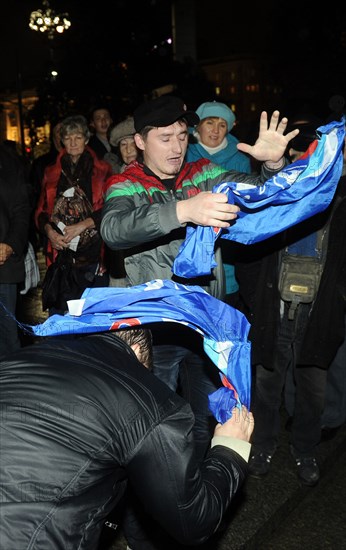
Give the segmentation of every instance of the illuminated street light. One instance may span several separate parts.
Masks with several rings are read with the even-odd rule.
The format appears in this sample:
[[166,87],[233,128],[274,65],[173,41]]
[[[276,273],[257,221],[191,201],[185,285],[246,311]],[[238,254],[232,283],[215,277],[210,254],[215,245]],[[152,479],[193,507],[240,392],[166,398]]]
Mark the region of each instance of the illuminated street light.
[[69,29],[71,25],[71,21],[67,18],[70,16],[66,13],[62,14],[57,14],[50,8],[48,0],[42,0],[43,8],[34,11],[30,14],[30,18],[29,25],[30,29],[44,33],[46,32],[49,39],[53,39],[56,33],[61,34],[65,31]]

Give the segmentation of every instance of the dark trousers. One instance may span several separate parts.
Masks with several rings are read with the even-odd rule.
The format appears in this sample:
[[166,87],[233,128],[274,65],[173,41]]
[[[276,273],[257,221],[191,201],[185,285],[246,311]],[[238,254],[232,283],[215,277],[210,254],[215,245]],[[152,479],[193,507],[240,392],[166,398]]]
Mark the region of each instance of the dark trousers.
[[[322,417],[322,425],[329,428],[334,428],[340,426],[346,422],[346,336],[343,343],[339,348],[334,359],[329,367],[327,375],[326,396],[324,411]],[[345,319],[345,327],[346,325],[346,317]]]
[[285,303],[283,314],[277,336],[276,349],[273,359],[273,371],[258,364],[256,368],[254,407],[255,426],[253,438],[253,445],[255,450],[263,451],[273,454],[277,446],[280,423],[280,410],[287,371],[291,368],[295,392],[292,410],[292,418],[291,443],[293,447],[293,453],[297,456],[311,456],[320,440],[321,432],[321,416],[324,404],[327,371],[314,365],[304,366],[297,363],[306,325],[308,321],[310,308],[309,304],[299,304],[294,320],[288,320],[288,307]]
[[18,331],[18,327],[15,319],[17,298],[17,283],[0,283],[0,360],[1,360],[8,355],[18,350],[21,346]]
[[180,346],[168,345],[157,345],[153,347],[153,356],[154,362],[153,373],[173,390],[179,392],[190,404],[195,416],[194,435],[197,456],[202,461],[206,451],[210,447],[210,442],[216,422],[209,408],[208,395],[214,392],[221,386],[221,382],[217,369],[203,352],[201,338],[201,347],[200,354]]

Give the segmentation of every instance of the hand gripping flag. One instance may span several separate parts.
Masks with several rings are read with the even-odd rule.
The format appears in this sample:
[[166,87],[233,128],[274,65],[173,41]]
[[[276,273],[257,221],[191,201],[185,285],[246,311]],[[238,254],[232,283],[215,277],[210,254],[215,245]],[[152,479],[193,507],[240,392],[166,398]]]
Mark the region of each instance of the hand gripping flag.
[[203,339],[204,350],[219,370],[223,386],[209,396],[209,406],[217,421],[223,423],[231,416],[231,411],[234,406],[243,404],[250,408],[251,380],[250,353],[251,349],[248,334],[250,326],[245,316],[240,312],[208,294],[200,286],[187,286],[175,283],[169,280],[155,280],[144,284],[128,288],[119,288],[113,287],[86,289],[80,300],[69,301],[69,313],[64,315],[53,315],[41,324],[29,327],[35,336],[52,336],[110,331],[137,325],[160,322],[176,322],[186,325],[199,333]]
[[209,274],[216,265],[214,254],[215,241],[219,237],[245,244],[250,244],[262,241],[326,209],[332,200],[342,172],[343,160],[343,148],[345,133],[345,120],[330,123],[317,129],[318,138],[312,142],[303,157],[291,164],[260,186],[232,182],[220,184],[214,187],[213,192],[218,193],[222,192],[228,194],[228,202],[237,204],[241,209],[235,222],[227,229],[197,226],[197,227],[188,226],[185,239],[173,264],[173,273],[186,278]]

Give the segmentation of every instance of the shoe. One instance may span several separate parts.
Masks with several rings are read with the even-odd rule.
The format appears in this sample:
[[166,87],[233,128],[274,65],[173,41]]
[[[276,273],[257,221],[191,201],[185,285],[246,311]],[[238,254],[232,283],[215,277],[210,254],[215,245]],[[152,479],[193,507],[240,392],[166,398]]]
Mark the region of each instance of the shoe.
[[311,487],[316,485],[319,481],[320,477],[320,471],[315,457],[301,457],[295,458],[296,463],[297,467],[297,473],[298,477],[302,484],[306,485]]
[[249,475],[256,478],[261,478],[269,472],[272,457],[273,456],[269,454],[264,452],[254,453],[250,458],[249,465]]

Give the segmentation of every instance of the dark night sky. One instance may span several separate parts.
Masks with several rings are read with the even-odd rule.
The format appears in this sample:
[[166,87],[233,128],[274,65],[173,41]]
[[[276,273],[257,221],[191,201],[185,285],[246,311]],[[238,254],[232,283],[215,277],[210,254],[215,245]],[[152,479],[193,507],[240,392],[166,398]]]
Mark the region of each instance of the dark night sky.
[[[129,54],[136,55],[136,48],[141,44],[141,54],[152,47],[154,41],[167,38],[170,30],[170,2],[166,0],[141,0],[137,2],[126,0],[103,0],[88,6],[78,0],[51,0],[50,5],[57,13],[68,11],[72,24],[70,30],[52,41],[48,40],[46,35],[31,30],[28,25],[30,12],[43,6],[41,0],[9,0],[1,6],[0,31],[0,89],[15,85],[18,67],[22,75],[23,82],[34,83],[36,77],[41,75],[50,57],[50,47],[53,46],[55,58],[60,59],[62,51],[71,51],[71,59],[82,59],[90,47],[99,57],[113,55],[115,60]],[[30,75],[34,79],[27,80]]]
[[[197,39],[199,59],[216,58],[225,55],[266,53],[277,57],[272,70],[277,71],[287,91],[292,94],[297,85],[304,86],[310,94],[324,90],[323,97],[339,93],[346,94],[346,27],[345,4],[340,7],[333,3],[319,10],[314,0],[301,0],[299,6],[271,0],[266,0],[251,6],[245,2],[232,3],[228,0],[214,0],[214,9],[211,13],[210,0],[196,0],[199,35]],[[129,57],[139,62],[135,70],[140,73],[141,63],[155,42],[159,42],[170,35],[170,0],[101,0],[89,6],[79,0],[50,0],[51,7],[58,12],[68,11],[72,24],[71,29],[51,42],[43,35],[28,29],[29,13],[42,5],[41,0],[8,0],[1,6],[0,31],[0,91],[7,87],[15,91],[18,66],[22,75],[23,88],[36,87],[38,80],[46,73],[50,58],[50,46],[53,45],[55,62],[62,61],[68,67],[72,78],[79,79],[78,70],[82,64],[92,75],[105,57],[115,62]],[[341,38],[344,32],[345,45],[341,47]],[[219,9],[222,3],[227,8]],[[101,71],[101,79],[105,76]]]

